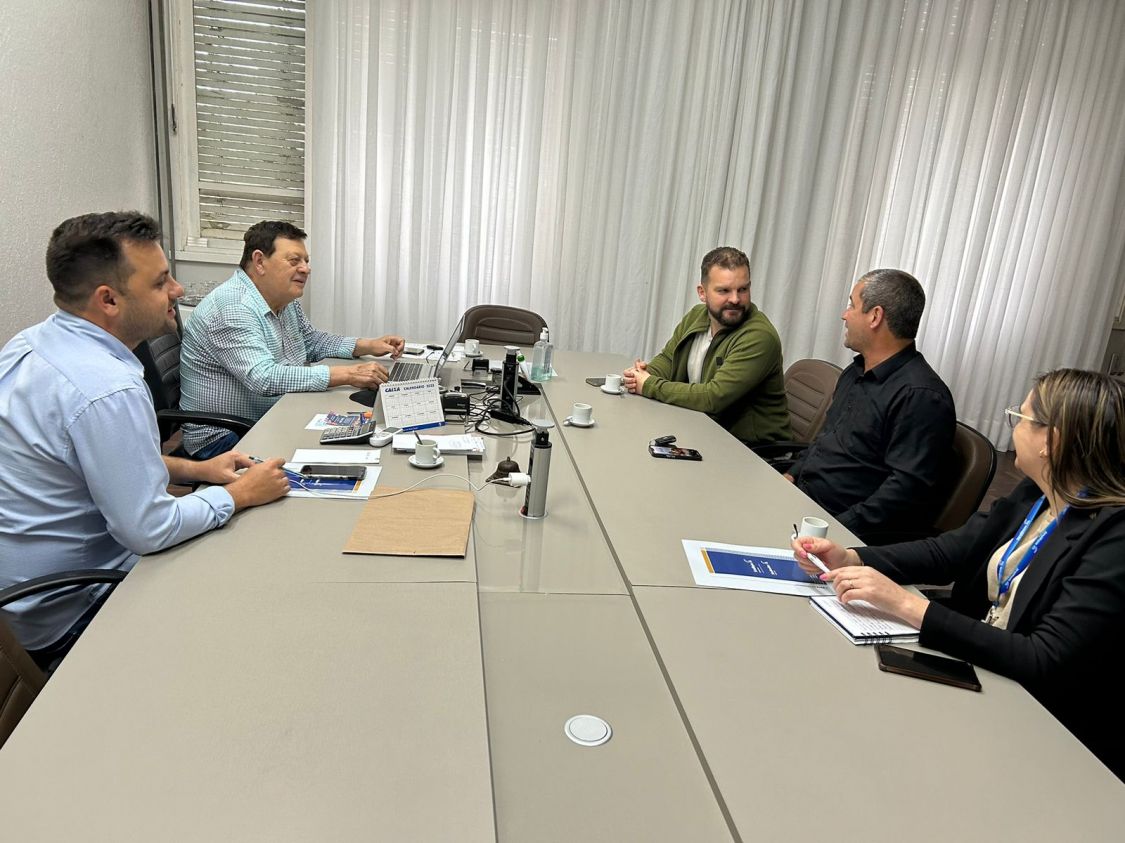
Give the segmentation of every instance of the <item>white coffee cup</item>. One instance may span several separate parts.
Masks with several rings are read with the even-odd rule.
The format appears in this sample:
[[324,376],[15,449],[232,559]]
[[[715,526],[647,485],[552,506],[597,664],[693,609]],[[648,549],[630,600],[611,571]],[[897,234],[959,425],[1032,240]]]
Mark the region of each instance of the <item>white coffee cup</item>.
[[478,339],[466,339],[464,343],[464,349],[466,354],[472,355],[476,355],[480,353],[480,344]]
[[605,390],[616,392],[620,392],[623,384],[623,378],[621,374],[607,374],[605,377]]
[[584,425],[589,424],[593,421],[592,416],[592,405],[584,403],[574,403],[570,418],[573,423]]
[[828,530],[828,524],[825,520],[814,517],[804,517],[801,522],[799,535],[803,536],[818,537],[826,537]]
[[435,465],[440,455],[440,450],[436,442],[432,440],[422,440],[415,444],[414,454],[415,462],[420,465],[425,466]]

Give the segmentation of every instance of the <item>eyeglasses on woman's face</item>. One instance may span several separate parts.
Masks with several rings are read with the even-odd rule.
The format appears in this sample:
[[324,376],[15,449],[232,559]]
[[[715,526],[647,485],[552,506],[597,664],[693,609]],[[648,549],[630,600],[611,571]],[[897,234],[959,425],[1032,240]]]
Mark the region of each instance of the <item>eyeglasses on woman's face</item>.
[[1017,404],[1005,409],[1004,413],[1010,428],[1014,429],[1018,424],[1020,420],[1025,420],[1036,425],[1043,425],[1043,422],[1031,416],[1025,414],[1020,411],[1020,405]]

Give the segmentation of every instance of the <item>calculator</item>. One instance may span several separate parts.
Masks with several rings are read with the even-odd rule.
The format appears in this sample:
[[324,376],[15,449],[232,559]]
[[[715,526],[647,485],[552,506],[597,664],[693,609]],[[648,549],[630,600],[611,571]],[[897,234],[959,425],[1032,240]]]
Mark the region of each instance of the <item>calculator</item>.
[[368,444],[371,436],[376,431],[377,423],[374,419],[365,423],[348,426],[331,427],[323,431],[320,438],[320,445],[347,445]]

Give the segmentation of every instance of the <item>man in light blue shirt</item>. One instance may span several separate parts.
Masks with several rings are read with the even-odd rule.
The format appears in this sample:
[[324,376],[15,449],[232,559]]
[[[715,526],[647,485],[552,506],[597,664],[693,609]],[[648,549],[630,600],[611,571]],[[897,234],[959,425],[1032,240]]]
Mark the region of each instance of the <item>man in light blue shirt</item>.
[[[240,267],[233,276],[204,298],[185,324],[181,356],[181,410],[243,417],[256,422],[287,392],[322,391],[340,384],[375,390],[389,376],[385,367],[373,362],[342,366],[310,365],[329,357],[400,356],[405,341],[391,334],[377,339],[359,339],[339,336],[318,330],[310,324],[299,302],[310,275],[305,231],[285,221],[262,221],[250,227],[244,236],[244,249]],[[237,435],[213,426],[184,425],[184,448],[198,460],[227,451],[239,441]]]
[[[6,463],[0,477],[0,588],[46,574],[77,569],[130,569],[140,555],[156,552],[226,523],[236,510],[276,500],[290,488],[277,459],[255,466],[245,455],[233,453],[205,462],[163,457],[152,402],[134,346],[175,328],[174,304],[184,291],[171,275],[156,221],[135,212],[84,215],[63,222],[52,235],[47,254],[47,270],[59,312],[20,333],[0,350],[0,446]],[[64,652],[95,612],[107,587],[53,591],[12,603],[0,611],[33,658],[45,665]],[[216,484],[180,498],[169,495],[167,484],[201,482]]]

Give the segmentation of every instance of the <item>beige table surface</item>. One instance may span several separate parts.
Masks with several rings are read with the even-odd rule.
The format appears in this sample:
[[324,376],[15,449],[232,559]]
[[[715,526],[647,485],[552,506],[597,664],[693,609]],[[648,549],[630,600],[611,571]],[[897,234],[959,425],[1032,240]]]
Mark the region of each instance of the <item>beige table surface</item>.
[[465,583],[263,583],[256,589],[225,589],[212,577],[174,576],[142,562],[112,597],[0,752],[5,841],[90,841],[492,840],[494,835],[476,589]]
[[[575,400],[592,404],[597,425],[587,429],[565,428],[566,443],[628,579],[638,609],[725,809],[742,839],[948,839],[1115,840],[1125,826],[1125,787],[1018,684],[981,669],[982,694],[879,672],[871,649],[850,644],[812,609],[804,598],[695,587],[680,542],[686,538],[749,545],[786,546],[793,522],[808,514],[828,518],[833,539],[851,544],[857,539],[744,447],[700,414],[631,395],[612,397],[586,384],[584,378],[622,370],[631,361],[618,356],[559,352],[546,394],[556,416],[565,417]],[[646,452],[649,438],[674,433],[681,445],[702,451],[700,463],[654,459]]]
[[[1119,839],[1125,816],[1122,785],[1016,684],[980,670],[985,692],[977,694],[879,673],[869,650],[848,644],[800,598],[695,588],[681,546],[682,538],[760,545],[783,545],[795,519],[825,513],[702,414],[596,390],[583,379],[625,367],[623,357],[559,352],[544,397],[522,399],[522,414],[562,422],[576,400],[594,405],[595,427],[554,429],[547,519],[532,522],[517,515],[523,491],[488,485],[480,493],[465,559],[394,558],[340,553],[362,503],[290,499],[238,515],[220,531],[141,561],[96,619],[0,754],[0,786],[13,839],[176,840],[525,840]],[[352,409],[345,391],[285,397],[239,446],[260,456],[290,456],[294,447],[315,447],[319,434],[301,429],[315,412]],[[426,476],[448,475],[425,484],[465,488],[457,474],[480,486],[501,457],[512,455],[526,470],[530,436],[488,440],[483,461],[450,456],[440,470],[421,473],[385,448],[380,485],[404,487]],[[565,719],[581,712],[605,717],[615,734],[603,747],[580,748],[562,735]],[[648,439],[670,433],[704,453],[703,463],[656,460],[647,454]],[[854,539],[830,518],[833,538]]]

